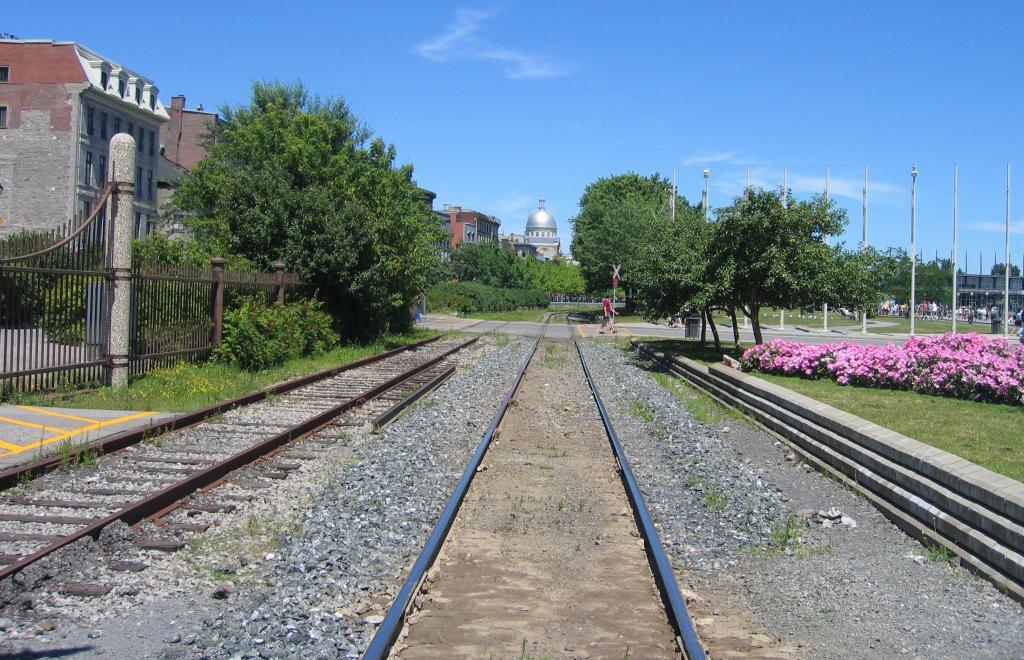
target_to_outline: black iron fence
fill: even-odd
[[[113,270],[110,266],[110,222],[106,209],[110,192],[105,192],[91,216],[49,232],[24,232],[0,239],[0,397],[16,391],[39,391],[96,386],[108,382],[110,363],[111,309]],[[276,264],[274,273],[228,272],[222,259],[215,259],[209,268],[175,266],[159,263],[133,263],[130,273],[129,374],[136,377],[182,360],[203,361],[220,344],[224,309],[242,297],[262,296],[269,300],[289,301],[312,298],[318,288],[301,281],[297,274],[285,272],[285,264]]]

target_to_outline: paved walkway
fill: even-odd
[[[821,329],[822,319],[798,319],[796,324],[787,323],[785,330],[779,330],[777,326],[761,326],[764,341],[780,338],[808,343],[819,343],[845,341],[858,343],[882,345],[889,343],[903,344],[910,335],[903,333],[879,333],[861,334],[859,325],[849,325],[834,327],[827,332]],[[544,324],[535,322],[484,321],[441,315],[430,314],[424,316],[419,326],[446,331],[452,330],[471,333],[492,333],[526,336],[536,336]],[[686,336],[683,328],[671,328],[666,325],[644,322],[617,323],[618,337],[644,337],[674,339],[682,339]],[[599,335],[600,324],[581,324],[575,327],[581,336],[589,338],[605,338],[611,335]],[[549,337],[568,338],[568,328],[563,322],[550,324],[547,333]],[[718,328],[723,342],[732,342],[732,326],[719,323]],[[740,326],[740,338],[743,343],[753,343],[752,329]],[[896,325],[887,321],[869,321],[869,325],[881,328]],[[711,336],[710,330],[707,336],[710,342]]]
[[[0,467],[10,467],[53,454],[64,443],[84,444],[125,430],[143,428],[173,415],[148,411],[101,410],[39,407],[23,405],[0,405]]]

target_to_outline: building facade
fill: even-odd
[[[497,242],[499,240],[500,220],[496,218],[471,209],[465,209],[459,206],[444,205],[443,213],[449,215],[452,235],[452,250],[464,243],[476,243],[489,240]]]
[[[157,181],[160,127],[169,119],[153,81],[77,43],[34,40],[0,40],[0,186],[0,234],[23,230],[48,230],[90,214],[106,182],[110,139],[118,132],[131,134],[137,143],[135,182],[135,236],[144,237],[155,225],[157,214]]]
[[[501,238],[502,245],[514,251],[518,257],[522,258],[529,257],[538,258],[538,252],[536,246],[528,242],[523,234],[511,233]]]
[[[542,197],[539,201],[538,209],[529,216],[525,230],[525,240],[536,248],[537,255],[546,260],[552,260],[560,257],[560,239],[557,234],[557,225],[554,217],[545,207],[545,201]]]
[[[957,273],[957,291],[958,305],[974,308],[997,306],[1001,308],[1004,303],[1005,281],[1005,275],[977,274]],[[1011,310],[1021,309],[1024,305],[1024,277],[1011,275],[1009,279],[1009,300]]]
[[[185,95],[172,96],[168,121],[161,126],[160,139],[160,158],[158,166],[157,203],[165,224],[160,225],[160,231],[172,238],[184,238],[189,236],[182,219],[185,214],[180,213],[168,214],[166,206],[174,192],[180,179],[209,154],[209,145],[216,141],[216,127],[221,120],[217,113],[206,112],[201,105],[194,109],[187,109]]]

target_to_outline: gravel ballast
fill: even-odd
[[[1024,609],[988,584],[902,533],[865,500],[795,459],[787,447],[749,421],[731,421],[712,426],[699,422],[676,396],[662,387],[644,370],[656,368],[615,347],[587,342],[583,348],[676,570],[703,640],[712,647],[746,633],[750,646],[733,650],[826,658],[914,656],[925,657],[1021,657],[1024,646]]]
[[[230,596],[223,612],[206,618],[191,649],[207,657],[359,657],[399,587],[405,571],[420,551],[464,466],[526,355],[529,343],[514,338],[505,346],[494,349],[472,368],[460,373],[380,434],[353,430],[348,442],[356,450],[356,458],[340,471],[305,514],[301,529],[276,551],[273,566],[265,575],[266,586],[251,593]]]

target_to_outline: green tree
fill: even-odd
[[[370,336],[387,329],[403,329],[411,323],[408,307],[423,288],[437,258],[432,244],[440,239],[440,230],[412,182],[412,165],[395,166],[396,149],[373,135],[351,112],[343,100],[312,97],[301,83],[255,82],[249,105],[221,110],[225,121],[217,125],[210,153],[182,182],[172,199],[177,207],[192,214],[187,220],[199,240],[209,240],[263,268],[281,259],[308,281],[324,285],[327,307],[336,318],[344,336]]]
[[[847,221],[846,211],[819,196],[809,201],[797,201],[791,198],[784,205],[780,192],[751,189],[735,199],[732,205],[718,211],[709,250],[709,277],[726,286],[730,304],[740,308],[751,321],[755,342],[763,342],[759,319],[760,309],[768,306],[786,308],[824,303],[845,304],[854,289],[841,280],[856,273],[843,262],[841,247],[829,247],[824,240],[826,236],[840,234]]]
[[[526,286],[530,288],[550,292],[581,294],[585,292],[585,285],[580,266],[559,259],[555,260],[543,261],[528,256],[523,261],[526,279]]]
[[[1005,276],[1005,263],[1000,262],[993,265],[991,269],[990,274],[994,276]],[[1016,277],[1020,275],[1020,267],[1015,264],[1012,264],[1010,273],[1012,277]]]
[[[526,276],[523,261],[511,250],[494,241],[485,241],[477,244],[462,244],[452,253],[450,263],[452,274],[461,281],[475,281],[491,286],[507,288],[524,288],[526,284]]]
[[[659,217],[666,217],[671,183],[656,173],[648,177],[631,172],[626,174],[599,179],[587,187],[579,202],[580,212],[572,221],[574,228],[572,248],[573,257],[580,263],[581,272],[588,291],[604,291],[611,287],[612,264],[632,263],[634,251],[639,248],[638,229]],[[633,286],[636,275],[624,266],[621,273],[621,287],[628,290]]]

